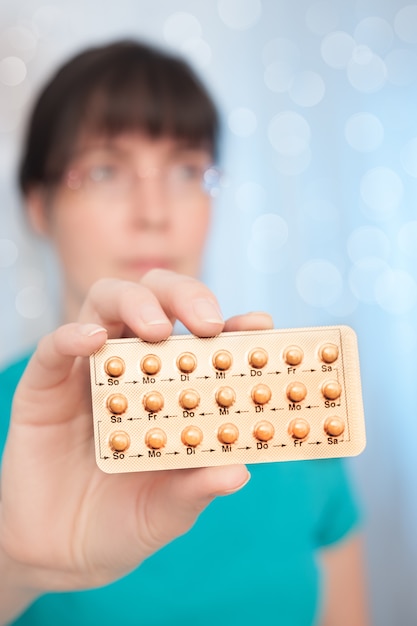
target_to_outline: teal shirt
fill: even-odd
[[[156,553],[128,576],[103,588],[78,592],[47,594],[36,601],[14,624],[20,626],[113,626],[118,623],[142,626],[251,626],[255,624],[285,626],[310,626],[315,623],[320,611],[321,578],[317,558],[317,549],[338,542],[357,526],[358,513],[341,461],[333,459],[303,462],[272,463],[249,466],[252,478],[246,487],[234,495],[218,498],[203,512],[191,530]],[[0,394],[3,409],[0,421],[0,444],[3,449],[6,438],[13,393],[28,360],[24,358],[0,373]]]

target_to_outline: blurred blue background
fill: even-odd
[[[57,277],[51,252],[28,233],[13,179],[27,112],[40,85],[58,64],[81,47],[122,37],[141,37],[181,53],[192,63],[212,91],[223,115],[222,166],[226,172],[225,185],[216,202],[213,230],[208,249],[204,277],[219,297],[225,315],[262,308],[271,312],[278,327],[348,323],[358,332],[368,439],[366,453],[348,463],[364,506],[367,562],[374,623],[378,626],[409,626],[417,624],[417,466],[415,449],[417,440],[416,363],[417,335],[417,3],[404,0],[301,0],[291,3],[286,0],[117,0],[49,0],[2,0],[0,20],[0,293],[0,366],[35,343],[36,339],[58,323]]]

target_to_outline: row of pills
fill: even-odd
[[[164,396],[158,391],[153,390],[144,394],[142,400],[145,410],[149,412],[157,412],[163,409],[164,403]],[[183,409],[188,410],[194,409],[198,407],[200,403],[200,395],[196,389],[185,389],[180,392],[178,399],[179,404]],[[223,386],[215,391],[215,400],[218,406],[228,408],[232,406],[236,400],[236,394],[234,388],[227,386]],[[111,413],[120,415],[126,412],[128,407],[128,401],[126,396],[120,393],[116,393],[109,396],[106,403],[108,409]],[[255,405],[265,405],[271,400],[272,394],[270,387],[264,384],[257,384],[250,390],[250,396]],[[301,402],[307,397],[307,388],[303,383],[294,381],[287,385],[285,392],[288,399],[292,402]],[[330,400],[335,400],[340,397],[342,389],[338,381],[334,380],[328,380],[321,385],[321,392],[324,398]]]
[[[158,427],[153,427],[146,432],[144,439],[146,446],[151,449],[160,449],[165,447],[167,443],[167,436],[165,431]],[[203,442],[203,431],[198,426],[188,425],[182,431],[180,436],[183,444],[189,447],[196,447]],[[112,451],[125,452],[131,445],[129,433],[118,429],[109,435],[109,446]],[[217,429],[217,438],[221,444],[235,444],[239,437],[238,427],[232,423],[224,423]],[[303,418],[295,418],[288,424],[288,433],[294,439],[305,440],[310,432],[310,424]],[[267,442],[274,438],[275,432],[274,426],[270,421],[262,420],[255,424],[253,431],[253,435],[256,440],[263,442]],[[337,416],[331,416],[324,421],[323,430],[326,435],[333,437],[339,437],[343,434],[345,427],[343,420]]]
[[[156,354],[148,354],[141,359],[140,364],[141,371],[146,375],[153,376],[160,372],[162,365],[161,359]],[[196,355],[190,352],[184,352],[177,357],[176,366],[179,371],[185,374],[190,374],[197,368],[197,359]],[[215,369],[221,371],[227,371],[232,367],[233,359],[232,354],[226,350],[218,350],[212,357],[212,364]],[[267,351],[262,348],[257,348],[249,352],[247,359],[249,366],[255,369],[262,369],[268,362],[269,356]],[[116,378],[122,376],[125,370],[125,362],[120,357],[114,356],[106,360],[104,368],[107,375]],[[304,357],[304,352],[299,346],[290,346],[283,351],[283,359],[285,363],[292,366],[296,366],[300,365]],[[319,348],[318,353],[319,357],[323,362],[328,364],[333,363],[337,360],[339,354],[339,350],[337,346],[333,344],[325,344]]]

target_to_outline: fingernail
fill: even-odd
[[[199,317],[201,321],[218,324],[225,322],[220,311],[216,304],[213,301],[205,299],[198,299],[193,301],[193,305],[194,313]]]
[[[168,318],[161,316],[162,312],[160,308],[152,304],[144,304],[140,309],[140,316],[143,322],[147,325],[155,325],[170,324]]]
[[[95,324],[86,324],[81,327],[80,331],[82,335],[88,336],[92,336],[102,332],[107,332],[106,328],[99,326]]]
[[[247,485],[251,478],[251,474],[248,472],[247,471],[247,476],[245,481],[241,484],[238,486],[224,492],[223,491],[223,495],[230,495],[240,490]]]

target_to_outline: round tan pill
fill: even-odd
[[[201,443],[203,439],[203,433],[199,427],[190,425],[183,429],[181,436],[182,443],[187,446],[195,447]]]
[[[160,371],[161,367],[161,362],[158,356],[151,354],[146,356],[141,360],[140,367],[143,372],[148,375],[155,375]]]
[[[215,368],[219,370],[224,371],[230,369],[233,361],[232,356],[228,351],[224,350],[220,350],[213,355],[212,361]]]
[[[286,390],[287,398],[293,402],[299,402],[305,399],[307,392],[307,388],[303,383],[299,382],[293,382],[288,385]]]
[[[332,363],[336,361],[339,355],[339,350],[338,346],[334,344],[329,343],[322,346],[319,351],[319,355],[320,359],[326,363]]]
[[[284,352],[284,359],[286,363],[292,366],[297,366],[302,362],[304,354],[301,348],[297,346],[289,346]]]
[[[310,425],[305,419],[301,418],[296,418],[290,422],[288,429],[289,434],[295,439],[305,439],[308,435],[310,431]]]
[[[121,394],[113,394],[107,398],[107,407],[111,413],[118,415],[123,413],[127,410],[128,404],[127,398]]]
[[[254,427],[254,435],[258,440],[266,442],[273,438],[275,431],[273,424],[268,421],[264,420],[257,423]]]
[[[335,380],[325,382],[322,386],[322,392],[325,398],[332,400],[338,399],[341,394],[341,385]]]
[[[146,411],[151,412],[158,412],[163,408],[164,404],[164,400],[162,394],[156,391],[152,391],[144,395],[143,402]]]
[[[107,359],[104,365],[104,369],[108,376],[115,377],[115,378],[119,377],[124,373],[125,369],[125,364],[123,360],[119,357],[111,357]]]
[[[109,438],[109,447],[114,451],[123,452],[129,448],[130,444],[130,437],[126,432],[122,431],[114,431]]]
[[[179,402],[182,408],[187,409],[194,409],[199,405],[200,401],[200,397],[197,391],[191,389],[187,389],[182,391],[179,398]]]
[[[238,428],[232,423],[225,423],[220,426],[218,430],[217,437],[221,443],[230,444],[235,443],[238,438],[239,434]]]
[[[166,432],[159,428],[152,428],[146,433],[145,438],[145,443],[149,448],[154,449],[158,449],[162,448],[166,445],[167,439]]]
[[[191,353],[182,353],[177,360],[177,366],[180,371],[188,374],[194,371],[197,365],[197,360],[195,356]]]
[[[345,425],[343,420],[337,416],[333,416],[326,419],[324,423],[324,431],[330,436],[334,437],[338,437],[343,434],[345,429]]]
[[[268,360],[268,353],[262,348],[256,348],[250,352],[248,357],[248,361],[251,367],[257,369],[261,369],[267,364]]]
[[[263,384],[259,384],[252,388],[251,395],[252,399],[254,403],[262,405],[268,403],[271,398],[271,389],[267,385]]]
[[[215,397],[217,404],[223,407],[231,407],[234,403],[236,398],[234,390],[230,387],[222,387],[216,391]]]

